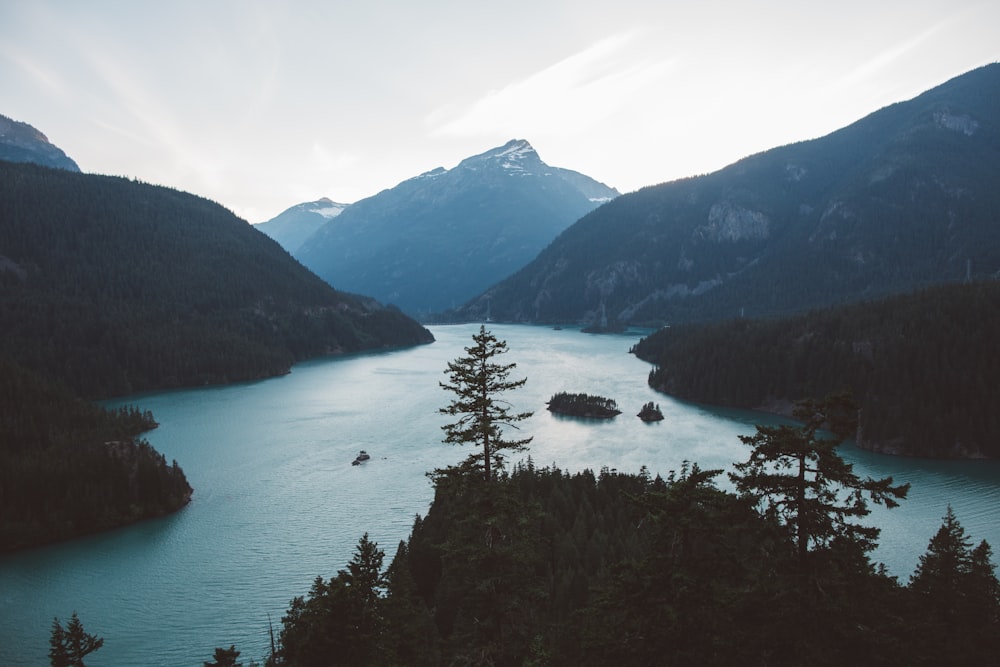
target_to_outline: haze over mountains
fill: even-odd
[[[562,234],[531,263],[453,313],[455,319],[470,320],[485,318],[517,322],[577,323],[616,326],[783,314],[826,305],[907,291],[930,284],[996,275],[1000,266],[1000,64],[993,64],[962,75],[909,101],[891,105],[825,137],[778,148],[749,157],[715,173],[649,187],[618,198],[584,217]]]
[[[303,203],[290,207],[277,216],[268,221],[256,225],[256,229],[263,232],[275,240],[290,253],[294,255],[308,238],[320,228],[332,219],[340,215],[348,205],[334,202],[325,197],[316,201]]]
[[[452,169],[434,169],[349,206],[323,199],[294,206],[258,228],[279,240],[302,263],[340,290],[369,295],[423,317],[452,308],[447,319],[594,324],[612,327],[780,314],[905,291],[937,283],[994,275],[1000,270],[1000,193],[1000,64],[971,71],[911,100],[887,107],[825,137],[777,148],[744,159],[712,174],[651,186],[626,196],[581,174],[545,164],[528,142],[518,140],[466,159]],[[62,153],[31,126],[4,119],[3,150],[46,164]]]
[[[383,302],[393,304],[412,315],[425,315],[458,306],[527,263],[562,231],[581,216],[617,196],[619,192],[584,175],[545,164],[527,141],[515,140],[503,146],[466,159],[452,169],[434,169],[351,205],[308,238],[293,254],[309,268],[338,289],[370,295]]]

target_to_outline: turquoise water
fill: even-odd
[[[328,578],[347,563],[359,538],[365,531],[387,551],[387,563],[417,514],[425,513],[433,494],[425,472],[461,460],[468,452],[441,442],[445,417],[437,413],[452,396],[439,388],[447,362],[461,355],[479,325],[432,327],[437,342],[419,348],[299,364],[290,375],[254,383],[132,397],[127,401],[153,411],[161,427],[147,435],[153,446],[183,467],[196,493],[191,504],[176,515],[74,542],[0,557],[0,665],[45,665],[52,617],[66,619],[76,610],[87,630],[105,637],[105,646],[88,660],[88,665],[201,665],[219,647],[238,646],[245,664],[267,653],[269,617],[276,629],[291,597],[304,594],[317,574]],[[704,467],[723,467],[746,458],[747,451],[737,438],[770,417],[756,413],[709,409],[656,394],[645,383],[650,366],[626,353],[638,336],[589,336],[576,331],[496,324],[491,330],[510,345],[506,360],[518,364],[511,377],[528,377],[527,385],[510,396],[517,410],[535,410],[521,432],[534,437],[530,453],[537,465],[555,464],[568,471],[606,467],[634,473],[643,465],[663,475],[689,459]],[[905,582],[950,503],[971,536],[1000,548],[1000,466],[993,462],[943,462],[882,457],[845,446],[843,452],[860,473],[912,482],[910,497],[899,510],[875,512],[871,521],[884,529],[877,558]],[[554,416],[544,409],[545,400],[558,391],[583,392],[615,398],[624,413],[610,422],[587,422]],[[633,416],[646,401],[658,401],[667,419],[648,425]],[[360,467],[350,465],[359,449],[367,449],[373,459]]]

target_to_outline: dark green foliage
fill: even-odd
[[[85,667],[84,658],[103,646],[104,640],[94,635],[86,633],[75,611],[64,630],[58,618],[54,619],[51,632],[49,656],[51,667]]]
[[[936,558],[925,557],[910,587],[903,587],[868,560],[867,543],[840,533],[812,552],[808,575],[801,570],[794,534],[770,511],[759,512],[755,499],[721,491],[713,481],[722,472],[687,463],[664,479],[605,470],[571,475],[554,468],[537,469],[530,460],[487,484],[478,471],[450,470],[435,477],[435,498],[426,517],[416,519],[409,541],[402,543],[388,571],[386,595],[375,598],[380,631],[366,634],[355,630],[368,616],[349,604],[349,586],[317,581],[308,601],[294,600],[288,618],[296,618],[301,651],[315,651],[317,662],[288,664],[335,664],[342,651],[367,652],[355,664],[414,665],[760,665],[883,665],[980,664],[997,649],[1000,603],[988,545],[969,551],[967,540],[949,540],[962,555],[961,576],[942,578],[941,594],[958,603],[942,605],[926,585]],[[341,647],[344,636],[357,638],[357,646]],[[933,541],[930,554],[946,550]]]
[[[740,436],[740,440],[752,448],[749,460],[735,465],[736,472],[728,474],[738,490],[766,508],[766,513],[776,516],[792,531],[801,570],[805,573],[810,569],[810,550],[831,550],[837,541],[865,553],[875,548],[879,532],[877,528],[859,525],[853,521],[869,514],[868,501],[892,508],[907,495],[909,484],[894,486],[891,476],[880,480],[859,478],[836,451],[840,439],[822,437],[819,432],[824,425],[839,433],[847,432],[855,408],[848,396],[831,396],[822,402],[804,401],[796,407],[795,416],[803,425],[757,426],[754,436]]]
[[[548,403],[548,410],[556,413],[573,416],[591,418],[612,418],[620,413],[615,400],[583,393],[573,393],[559,392],[551,397]]]
[[[440,655],[438,635],[432,610],[427,607],[417,588],[413,573],[407,542],[401,541],[392,562],[386,572],[386,596],[381,607],[386,629],[380,641],[381,664],[406,666],[413,665],[434,665],[439,663]]]
[[[0,328],[0,353],[48,377],[57,378],[87,397],[102,397],[152,389],[251,379],[284,373],[294,361],[317,355],[414,344],[432,340],[427,331],[397,311],[385,309],[369,300],[337,292],[302,267],[275,243],[219,205],[185,193],[118,178],[82,174],[0,161]]]
[[[598,589],[591,603],[579,613],[580,664],[669,665],[754,664],[762,653],[788,645],[787,637],[772,647],[776,635],[785,633],[773,625],[780,617],[782,582],[792,552],[787,538],[772,520],[760,520],[749,503],[719,490],[712,480],[721,470],[707,470],[685,463],[679,474],[673,473],[636,499],[643,517],[636,527],[641,546],[632,558],[621,562]],[[558,664],[573,664],[564,658]]]
[[[973,550],[970,540],[949,505],[940,530],[930,539],[927,552],[921,556],[916,572],[911,576],[909,589],[914,592],[916,638],[926,664],[980,665],[985,648],[992,654],[1000,648],[1000,631],[997,626],[1000,612],[1000,588],[991,559],[991,548],[984,540]]]
[[[151,414],[129,407],[109,411],[75,397],[72,393],[0,358],[0,552],[78,536],[171,512],[187,504],[192,491],[178,463],[168,464],[163,456],[137,435],[156,425]]]
[[[231,645],[229,649],[215,648],[212,662],[206,661],[203,663],[204,667],[242,667],[242,663],[236,662],[241,652]]]
[[[505,393],[525,385],[526,378],[512,381],[508,379],[516,364],[497,363],[494,359],[507,352],[507,345],[481,326],[480,331],[472,336],[475,345],[465,348],[467,356],[448,363],[449,383],[439,383],[441,387],[456,395],[448,407],[440,409],[441,414],[459,417],[458,421],[442,427],[446,434],[445,442],[453,444],[474,444],[481,448],[481,452],[470,455],[462,465],[466,468],[479,468],[485,480],[490,481],[497,472],[503,470],[505,457],[510,453],[523,451],[532,439],[507,440],[503,436],[503,428],[517,428],[517,424],[531,416],[532,412],[512,413],[509,402],[502,397]]]
[[[645,422],[659,421],[665,419],[660,409],[659,405],[651,401],[644,404],[637,416]]]
[[[994,386],[1000,367],[1000,281],[930,288],[914,294],[774,320],[739,320],[713,325],[686,325],[662,329],[634,346],[635,355],[658,365],[648,378],[652,387],[684,399],[729,406],[756,408],[788,404],[803,398],[850,389],[861,407],[858,442],[861,446],[892,453],[942,457],[982,456],[1000,458],[1000,412],[996,411]]]
[[[416,522],[405,555],[424,609],[433,611],[436,630],[441,642],[441,664],[519,664],[527,657],[569,650],[576,640],[572,633],[574,611],[585,604],[591,587],[610,564],[633,555],[639,544],[633,528],[640,518],[636,507],[627,500],[628,494],[640,494],[653,483],[648,478],[603,471],[599,479],[589,472],[570,477],[557,469],[535,469],[529,458],[527,467],[521,466],[487,485],[479,475],[454,471],[436,478],[435,500],[427,517]]]
[[[379,647],[385,624],[381,610],[385,581],[382,571],[383,552],[365,534],[359,542],[355,555],[345,570],[341,570],[326,583],[320,575],[316,579],[306,598],[298,597],[292,600],[288,612],[282,620],[279,655],[280,663],[292,667],[325,667],[335,665],[359,666],[382,663]]]
[[[774,149],[748,157],[718,172],[649,187],[621,196],[580,219],[560,235],[529,264],[460,309],[457,316],[474,321],[490,311],[494,320],[545,323],[566,323],[658,326],[721,320],[739,316],[781,316],[816,308],[910,291],[927,286],[995,275],[1000,268],[1000,137],[1000,64],[995,63],[960,76],[907,102],[892,105],[827,136]]]

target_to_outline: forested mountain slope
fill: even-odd
[[[286,372],[294,361],[312,356],[429,342],[432,338],[428,331],[394,309],[387,309],[369,299],[336,292],[295,261],[277,244],[218,204],[178,191],[119,178],[73,173],[26,164],[0,163],[0,354],[49,378],[57,378],[87,397],[101,397],[160,388],[253,379]]]
[[[998,63],[962,75],[909,101],[892,105],[826,137],[777,148],[742,160],[716,173],[653,186],[618,198],[591,213],[566,230],[529,265],[456,311],[455,318],[475,320],[490,312],[493,319],[507,321],[594,323],[647,325],[778,314],[907,291],[932,284],[993,275],[1000,271],[1000,74]]]
[[[687,400],[747,408],[778,409],[795,401],[850,389],[860,406],[857,442],[862,447],[888,453],[945,458],[1000,458],[1000,423],[996,383],[1000,369],[1000,281],[941,286],[874,302],[838,307],[780,319],[732,320],[725,323],[677,325],[659,331],[637,343],[634,353],[657,366],[648,379],[653,388]]]

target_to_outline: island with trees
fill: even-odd
[[[659,405],[651,401],[644,404],[637,415],[643,422],[651,422],[662,421],[664,417]]]
[[[621,413],[615,400],[599,396],[582,393],[575,393],[559,392],[551,397],[547,404],[548,410],[554,413],[570,416],[594,419],[610,419]]]

